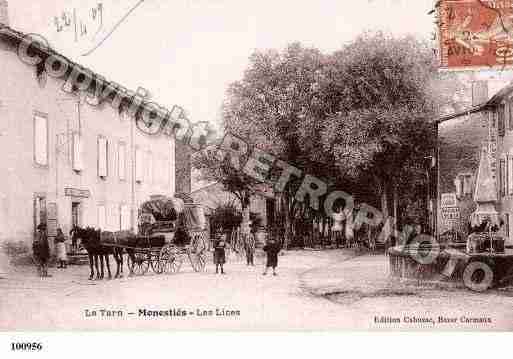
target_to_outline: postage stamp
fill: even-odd
[[[438,18],[441,66],[448,69],[475,68],[494,68],[498,69],[513,65],[513,3],[509,0],[494,1],[482,0],[443,0],[438,2]]]

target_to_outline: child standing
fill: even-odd
[[[226,243],[225,239],[226,235],[224,234],[222,235],[218,235],[214,244],[214,263],[216,267],[216,274],[220,273],[219,272],[219,268],[220,268],[221,274],[225,274],[223,266],[226,261],[226,257],[225,253]]]
[[[67,256],[65,242],[66,240],[64,236],[63,232],[61,228],[57,228],[57,235],[55,239],[55,243],[57,260],[59,261],[59,267],[57,268],[66,268],[67,264]]]
[[[273,275],[275,276],[277,275],[276,270],[278,263],[278,253],[280,252],[281,248],[281,247],[275,239],[271,238],[267,242],[263,249],[266,253],[267,257],[266,266],[263,275],[267,274],[268,267],[273,269]]]

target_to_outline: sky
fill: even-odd
[[[192,122],[211,121],[218,124],[220,108],[229,84],[242,78],[249,57],[255,50],[282,49],[289,43],[298,41],[307,46],[315,47],[326,53],[333,52],[362,32],[368,30],[382,30],[398,36],[411,34],[427,40],[434,29],[433,16],[428,14],[434,0],[272,0],[105,0],[101,1],[83,0],[9,0],[10,25],[17,30],[39,34],[46,38],[52,47],[81,64],[130,89],[145,88],[151,93],[153,100],[169,108],[177,104],[186,109]],[[70,14],[71,26],[65,26],[62,16],[64,12]],[[80,34],[80,21],[87,27],[87,34]],[[108,37],[111,31],[130,11],[130,13]],[[93,15],[100,3],[102,10]],[[83,56],[100,44],[91,54]],[[59,18],[59,26],[55,22],[55,17]],[[78,30],[75,37],[75,22]]]

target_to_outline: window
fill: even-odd
[[[120,210],[120,230],[130,230],[131,225],[130,222],[131,222],[130,217],[130,209],[128,205],[121,205]]]
[[[122,142],[121,141],[118,145],[118,172],[119,178],[122,182],[126,180],[126,154],[127,148],[126,143]]]
[[[504,217],[504,233],[506,237],[509,237],[510,235],[510,226],[511,216],[509,213],[505,213]]]
[[[463,195],[463,185],[461,179],[458,177],[456,177],[454,181],[454,183],[456,191],[455,190],[457,198],[461,198]]]
[[[105,205],[99,205],[98,208],[98,227],[103,230],[107,229],[106,228],[106,222],[107,216],[106,209]]]
[[[108,142],[106,138],[102,136],[101,135],[98,139],[98,176],[102,178],[106,178],[108,175]]]
[[[463,198],[463,197],[472,195],[473,191],[472,180],[472,174],[468,173],[459,173],[454,180],[455,190],[457,198]]]
[[[513,101],[510,101],[508,104],[509,109],[508,113],[509,123],[509,130],[513,130]]]
[[[472,194],[471,177],[470,175],[463,175],[463,193],[464,195],[468,195]]]
[[[34,117],[34,159],[36,164],[43,166],[48,166],[48,120],[46,116],[36,114]]]
[[[509,195],[513,195],[513,155],[511,154],[507,156],[507,194]]]
[[[504,136],[505,134],[505,106],[504,104],[500,104],[498,108],[498,135],[500,136]]]
[[[143,169],[143,163],[144,159],[143,152],[140,148],[136,148],[135,153],[135,165],[136,169],[135,178],[136,182],[141,183],[143,182],[143,178],[144,174]]]
[[[82,171],[83,169],[82,154],[82,138],[79,132],[74,132],[72,137],[73,147],[73,151],[72,162],[73,170],[78,171]]]

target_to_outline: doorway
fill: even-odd
[[[46,196],[41,194],[36,194],[34,198],[34,233],[37,233],[37,227],[41,224],[45,224],[46,226],[47,220],[47,213],[46,200]]]
[[[71,214],[72,224],[72,228],[76,226],[80,226],[81,225],[80,216],[80,207],[81,203],[79,202],[72,202]]]

